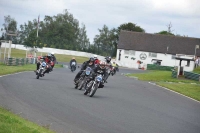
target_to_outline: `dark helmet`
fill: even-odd
[[[89,65],[93,65],[95,60],[92,56],[89,60]]]
[[[90,62],[94,62],[95,60],[92,56],[89,60]]]
[[[108,64],[111,60],[111,57],[106,57],[106,61]]]

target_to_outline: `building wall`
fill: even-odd
[[[173,67],[175,66],[179,66],[180,61],[172,58],[174,56],[170,54],[161,53],[157,53],[157,57],[151,57],[149,56],[149,52],[139,51],[135,51],[135,53],[134,55],[129,53],[130,54],[126,54],[124,49],[120,49],[118,49],[117,52],[116,58],[116,62],[120,65],[125,67],[134,68],[144,67],[146,70],[147,64],[153,64],[152,59],[157,59],[162,60],[161,65],[162,66],[169,66]],[[185,71],[192,71],[194,67],[194,62],[192,61],[190,61],[190,65],[188,68],[186,61],[182,61],[181,66],[183,66]],[[179,57],[190,59],[194,58],[191,56],[187,56],[183,55]],[[141,54],[146,55],[146,59],[142,60],[140,57]],[[139,65],[137,62],[139,60],[143,62],[140,66]],[[120,51],[121,50],[121,58],[119,61],[119,55]]]

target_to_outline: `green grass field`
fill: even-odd
[[[75,57],[78,63],[82,63],[87,60],[89,59],[86,57],[75,56],[69,55],[55,54],[57,61],[58,62],[71,62],[69,61],[73,58],[71,57]],[[25,58],[26,56],[26,52],[25,50],[21,50],[12,48],[11,51],[11,57],[20,58]],[[41,55],[43,56],[47,54],[48,53],[39,53],[41,52],[37,53],[37,56],[41,56]],[[3,59],[4,55],[3,56],[4,49],[1,49],[2,54],[1,55],[1,59]],[[28,54],[30,54],[29,52]]]
[[[0,133],[55,133],[47,128],[49,128],[50,127],[43,125],[44,126],[40,126],[34,123],[24,119],[19,116],[14,114],[9,111],[2,108],[0,108]]]
[[[171,72],[169,71],[151,71],[147,73],[133,74],[129,74],[126,76],[132,77],[136,77],[140,80],[149,81],[154,82],[159,85],[167,88],[180,93],[187,96],[199,101],[200,101],[200,82],[192,80],[184,79],[180,78],[182,79],[172,78],[171,76]]]

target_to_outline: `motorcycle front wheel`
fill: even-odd
[[[37,73],[36,79],[40,79],[39,78],[42,72],[42,69],[40,69],[38,75]]]
[[[95,93],[98,88],[98,83],[97,83],[93,85],[89,94],[90,97],[92,97]]]

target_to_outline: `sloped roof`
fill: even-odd
[[[166,35],[156,34],[151,34],[147,33],[137,32],[126,31],[122,30],[119,36],[118,49],[134,50],[139,51],[144,51],[158,53],[163,53],[174,54],[179,54],[194,55],[195,51],[195,46],[198,45],[199,45],[199,49],[196,49],[196,55],[200,56],[200,38],[196,38],[182,37]],[[167,50],[168,48],[168,52]]]

